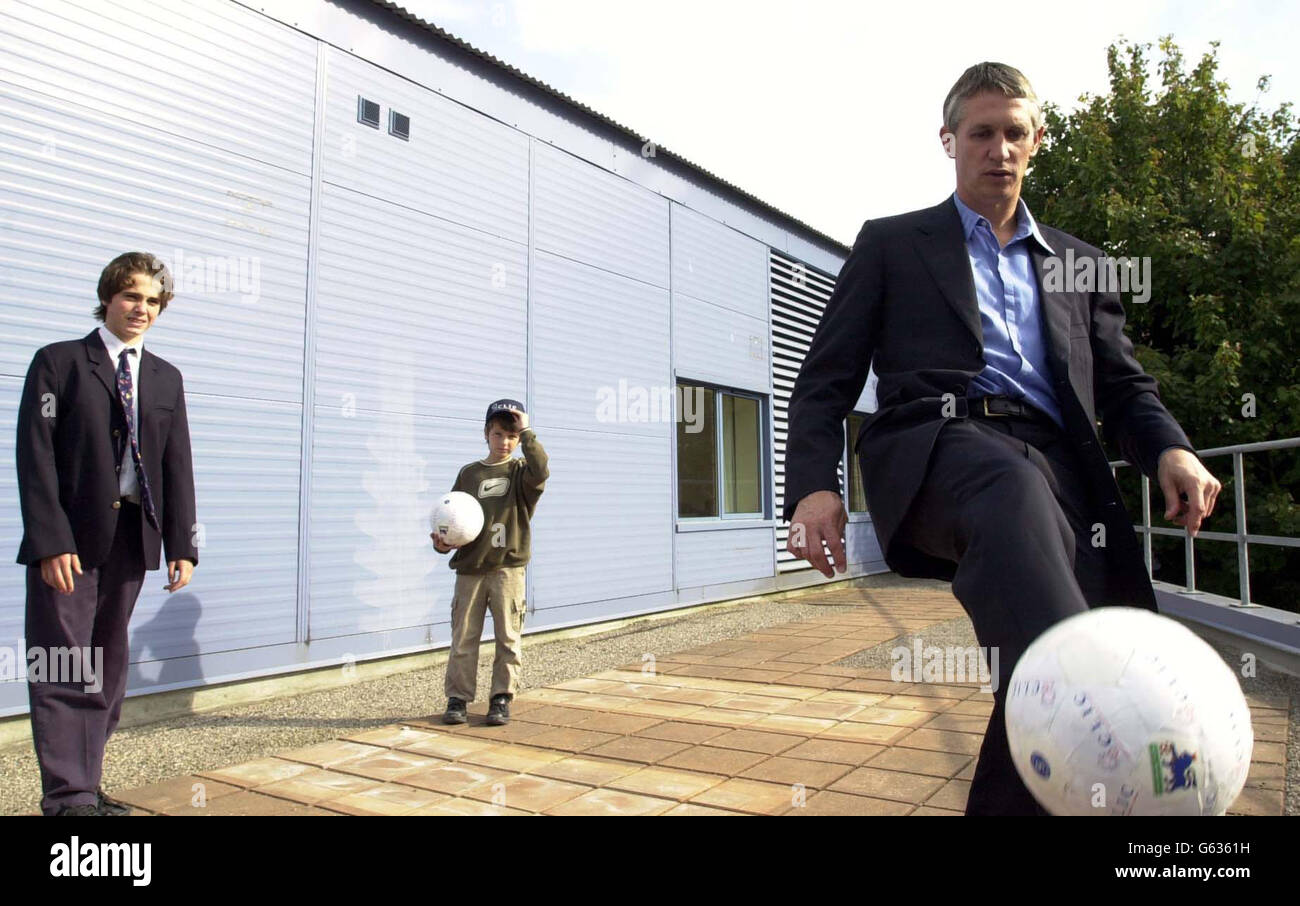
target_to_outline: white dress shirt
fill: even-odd
[[[139,389],[140,361],[143,351],[142,337],[130,344],[125,343],[105,327],[100,326],[99,334],[108,352],[115,374],[118,366],[119,357],[123,349],[132,349],[134,354],[129,354],[127,359],[132,381],[131,411],[127,414],[131,424],[135,426],[138,446],[140,444],[139,429]],[[128,436],[124,445],[124,453],[119,468],[119,485],[121,496],[128,497],[136,501],[140,501],[140,489]],[[112,390],[117,394],[117,389],[115,385]]]

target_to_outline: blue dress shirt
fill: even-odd
[[[1064,426],[1049,369],[1041,300],[1029,251],[1029,242],[1035,242],[1050,254],[1055,254],[1043,237],[1023,200],[1018,201],[1016,231],[1006,246],[1001,246],[988,220],[964,204],[955,192],[953,198],[961,219],[981,320],[986,368],[975,377],[967,391],[970,398],[999,395],[1023,401],[1051,417],[1059,426]]]

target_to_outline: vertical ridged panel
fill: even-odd
[[[524,134],[345,52],[330,47],[322,180],[521,243],[527,241],[528,193],[528,139]],[[358,95],[381,105],[381,121],[378,129],[357,122]],[[387,134],[390,109],[411,117],[409,141]]]
[[[337,187],[323,186],[318,262],[319,284],[316,303],[316,400],[321,405],[454,418],[477,419],[494,398],[523,396],[526,366],[526,247]]]
[[[535,149],[534,242],[537,248],[660,287],[668,287],[669,250],[667,201],[639,186],[553,148],[539,143]]]
[[[680,532],[677,538],[677,587],[681,589],[772,576],[772,563],[773,528],[768,527],[712,531]]]
[[[673,365],[678,376],[712,382],[728,387],[766,394],[769,390],[768,325],[766,319],[753,318],[691,297],[673,294]]]
[[[23,376],[0,375],[0,437],[5,440],[0,446],[0,553],[4,558],[5,568],[0,569],[0,646],[18,650],[24,631],[25,609],[25,567],[13,565],[20,544],[23,531],[17,484],[14,437],[16,430],[18,404],[24,380]]]
[[[173,351],[191,392],[300,402],[309,192],[308,178],[246,158],[0,83],[0,216],[0,331],[20,341],[0,346],[0,373],[23,375],[36,347],[88,333],[98,323],[90,318],[100,271],[116,255],[127,250],[152,251],[171,265],[176,295],[146,338]]]
[[[0,80],[37,88],[47,96],[113,114],[128,121],[299,173],[310,174],[316,40],[234,3],[190,2],[183,0],[115,0],[109,2],[42,0],[38,3],[10,0],[0,6]]]
[[[447,558],[431,548],[429,518],[436,500],[450,489],[461,466],[484,456],[485,448],[478,416],[460,421],[410,415],[410,404],[395,404],[387,411],[350,410],[322,405],[316,407],[315,417],[309,545],[312,567],[310,577],[310,637],[314,639],[448,622],[455,575],[447,568]],[[414,399],[428,391],[423,376],[413,370],[393,381],[392,395]]]
[[[766,322],[767,316],[768,296],[768,250],[765,245],[726,226],[679,205],[672,204],[672,263],[674,296],[686,295]]]
[[[295,637],[301,413],[297,404],[212,397],[187,390],[187,405],[192,443],[197,510],[200,527],[199,565],[189,586],[171,595],[165,591],[165,561],[159,572],[148,574],[131,621],[132,661],[152,661],[205,653],[293,642]],[[165,668],[142,666],[139,671],[152,682],[166,682]]]
[[[666,431],[661,438],[552,428],[543,424],[537,432],[549,455],[551,475],[532,524],[534,588],[530,590],[530,605],[540,609],[672,590],[670,442]]]
[[[531,284],[534,323],[533,348],[534,411],[537,419],[548,426],[665,437],[672,419],[671,386],[665,386],[669,352],[667,291],[543,252],[537,252]],[[656,403],[657,413],[636,408],[637,397]]]

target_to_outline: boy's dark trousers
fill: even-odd
[[[83,575],[73,574],[74,592],[65,596],[44,582],[38,563],[27,566],[26,645],[43,651],[50,668],[60,661],[57,649],[102,650],[102,675],[94,676],[84,669],[79,682],[67,682],[68,676],[47,676],[28,683],[33,740],[40,767],[43,793],[41,807],[46,816],[55,814],[61,807],[97,803],[105,745],[118,723],[126,686],[129,657],[128,623],[141,589],[146,571],[142,547],[141,508],[123,499],[108,559],[97,568],[83,569]],[[98,691],[86,692],[87,687],[99,686]],[[93,656],[87,666],[97,663]]]

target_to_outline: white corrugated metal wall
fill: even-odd
[[[677,378],[759,394],[772,428],[768,249],[834,262],[812,244],[641,160],[605,155],[590,133],[453,65],[441,82],[465,85],[464,104],[389,70],[434,71],[449,64],[328,3],[292,9],[310,35],[235,3],[39,1],[0,8],[0,136],[4,223],[0,238],[0,326],[21,340],[0,349],[0,430],[13,431],[18,392],[35,348],[91,331],[94,281],[106,260],[129,247],[201,264],[191,281],[179,271],[177,298],[147,339],[185,374],[205,542],[194,584],[170,598],[147,581],[133,624],[133,692],[281,671],[336,658],[412,650],[445,640],[452,575],[427,546],[426,512],[461,464],[482,454],[481,411],[492,397],[525,397],[552,459],[554,476],[538,513],[529,591],[532,628],[657,609],[774,586],[775,520],[677,528],[672,418],[609,417],[597,404],[606,391],[670,389]],[[0,645],[21,645],[23,569],[0,570]],[[14,551],[21,535],[11,444],[0,457],[0,546]],[[341,27],[383,59],[386,69],[329,45]],[[215,285],[200,266],[218,259],[235,261],[246,284]],[[26,709],[23,683],[0,683],[0,715]],[[381,104],[380,129],[357,123],[358,94]],[[140,33],[150,34],[148,68],[120,53]],[[727,215],[762,241],[672,199],[674,195]],[[409,142],[387,134],[390,109],[411,117]],[[500,105],[515,105],[509,126]]]

